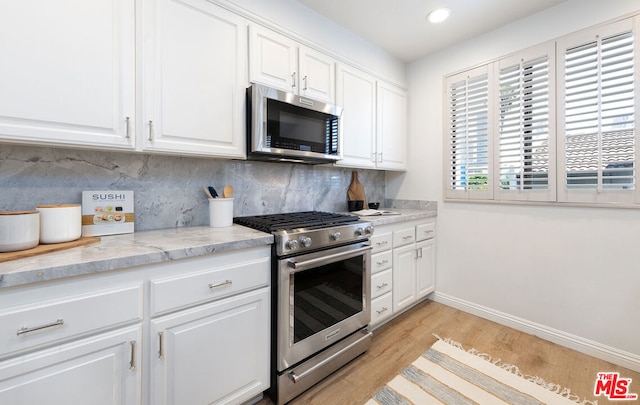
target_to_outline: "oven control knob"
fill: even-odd
[[[300,237],[299,240],[302,246],[306,248],[306,247],[310,247],[312,243],[312,239],[309,237]]]
[[[360,236],[364,234],[364,232],[363,228],[358,228],[355,230],[355,234]]]
[[[367,226],[364,231],[366,235],[371,235],[373,234],[373,230],[374,230],[373,226]]]
[[[293,250],[297,249],[298,245],[298,241],[296,240],[288,240],[286,243],[286,247],[291,250]]]
[[[334,241],[338,241],[340,239],[341,235],[341,233],[339,232],[334,232],[329,235],[330,239]]]

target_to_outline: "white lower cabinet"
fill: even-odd
[[[416,263],[416,297],[419,299],[431,293],[435,290],[435,239],[430,239],[416,243],[417,256]]]
[[[176,262],[161,266],[150,281],[150,322],[148,347],[150,388],[149,404],[177,405],[186,404],[238,404],[254,398],[269,387],[270,329],[270,248],[245,249]]]
[[[0,289],[0,404],[40,405],[47,404],[83,405],[88,404],[139,404],[141,400],[142,380],[142,352],[143,286],[140,280],[96,277],[15,288]]]
[[[393,253],[394,269],[393,279],[394,283],[393,298],[393,311],[398,312],[413,304],[416,300],[416,250],[414,244],[394,249]]]
[[[0,362],[0,404],[38,405],[45,404],[86,405],[135,404],[140,403],[141,380],[141,355],[140,348],[142,340],[141,326],[137,325],[35,352]]]
[[[265,288],[159,318],[151,322],[152,351],[151,404],[237,404],[248,400],[269,387],[269,288]]]
[[[255,398],[269,387],[270,341],[270,246],[261,246],[91,275],[20,287],[0,289],[0,404],[40,405],[45,404],[61,405],[208,404],[239,404]]]
[[[374,234],[371,239],[372,249],[371,314],[371,326],[375,328],[413,306],[435,290],[435,219],[419,220],[376,226]]]

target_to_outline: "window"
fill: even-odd
[[[561,93],[563,109],[559,127],[561,155],[558,167],[562,168],[559,181],[559,197],[561,201],[576,202],[605,202],[632,203],[636,201],[637,134],[635,128],[636,107],[634,78],[637,74],[634,64],[634,36],[632,20],[625,20],[600,29],[568,37],[559,42],[558,54],[561,59],[560,67],[564,77]]]
[[[491,198],[492,194],[491,167],[491,144],[489,136],[490,119],[489,114],[489,75],[487,66],[455,76],[449,77],[445,84],[447,88],[447,101],[449,114],[448,131],[448,141],[449,149],[447,177],[447,196],[457,198],[471,198],[482,199]]]
[[[531,49],[516,56],[503,59],[496,63],[498,71],[497,78],[499,88],[498,123],[495,131],[497,139],[497,152],[496,173],[498,177],[497,192],[497,199],[506,200],[524,200],[551,201],[555,199],[555,168],[553,159],[555,155],[554,136],[555,121],[551,112],[554,106],[554,76],[553,72],[555,51],[552,43]]]
[[[635,17],[592,29],[583,31],[534,47],[470,70],[445,77],[445,91],[449,118],[446,122],[445,199],[463,199],[584,203],[618,203],[626,205],[640,203],[636,174],[639,151],[635,119],[639,114],[637,99],[639,92],[636,82],[640,74],[635,63],[640,17]]]

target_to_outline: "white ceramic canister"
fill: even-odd
[[[210,223],[210,227],[228,227],[232,226],[233,222],[233,198],[209,198]]]
[[[11,212],[0,212],[0,252],[9,252],[29,249],[35,247],[39,244],[40,228],[40,214],[36,211],[15,211]]]
[[[68,242],[80,238],[82,230],[82,217],[80,204],[62,204],[58,205],[43,205],[35,207],[40,213],[40,243],[46,244]]]

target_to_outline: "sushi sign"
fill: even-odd
[[[108,190],[106,191],[83,191],[82,196],[82,232],[83,236],[94,236],[128,233],[134,232],[134,191],[124,191]]]

